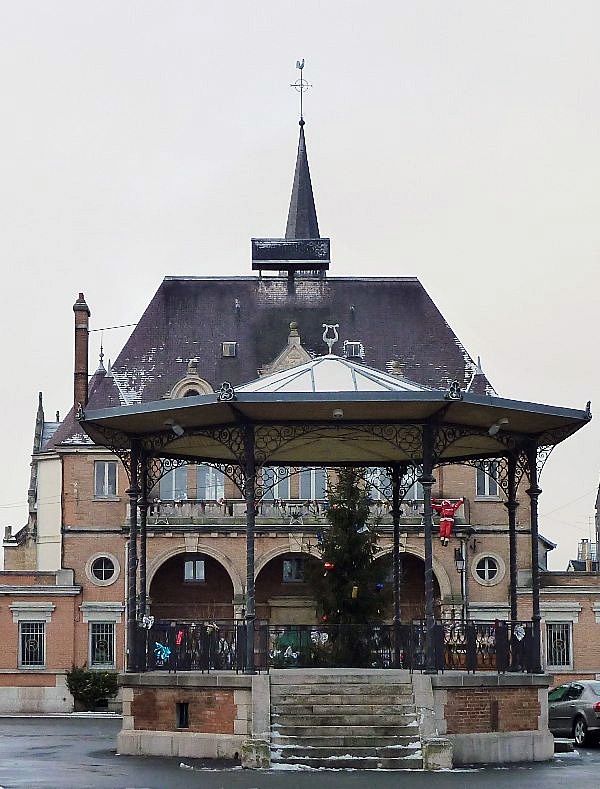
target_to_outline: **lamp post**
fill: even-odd
[[[461,540],[460,547],[455,548],[454,557],[456,568],[460,575],[461,581],[462,621],[469,622],[468,588],[467,567],[467,556],[468,546],[466,540]]]

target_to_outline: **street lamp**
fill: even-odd
[[[468,597],[468,593],[467,552],[468,548],[467,541],[461,541],[461,546],[455,548],[454,555],[455,564],[457,571],[460,575],[461,583],[462,618],[465,623],[469,620]]]
[[[454,553],[454,557],[456,568],[459,573],[463,573],[465,569],[465,560],[460,547],[456,547]]]

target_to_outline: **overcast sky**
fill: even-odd
[[[265,1],[261,2],[26,0],[0,2],[0,255],[3,289],[0,329],[2,380],[0,391],[4,464],[0,482],[0,525],[23,526],[38,389],[43,390],[47,419],[72,404],[73,302],[82,290],[92,311],[92,329],[136,322],[164,275],[249,275],[251,237],[284,234],[297,142],[296,58],[306,58],[305,76],[314,86],[305,98],[306,136],[321,233],[332,238],[332,275],[417,276],[472,356],[481,355],[486,374],[502,396],[580,408],[599,399],[598,333],[600,138],[600,2],[568,2],[437,2]],[[599,472],[599,417],[553,453],[542,476],[541,531],[558,544],[551,566],[563,570],[581,538],[589,536]],[[104,332],[105,354],[114,359],[127,336],[123,330]],[[96,366],[100,332],[91,335],[91,370]]]

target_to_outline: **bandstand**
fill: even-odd
[[[400,506],[404,492],[416,478],[422,484],[424,504],[425,621],[424,668],[427,673],[436,673],[433,558],[432,543],[434,529],[431,496],[435,467],[455,463],[475,464],[492,459],[496,461],[497,481],[504,494],[508,517],[510,596],[510,620],[517,621],[517,486],[525,477],[530,509],[530,556],[532,576],[531,673],[540,673],[540,593],[538,547],[538,523],[539,475],[552,449],[591,420],[590,407],[583,411],[463,392],[456,381],[445,391],[429,388],[395,375],[391,375],[331,354],[235,388],[225,381],[218,393],[98,410],[78,410],[79,423],[92,440],[118,454],[129,475],[130,525],[128,547],[127,624],[128,672],[146,671],[140,625],[146,613],[146,522],[149,492],[165,472],[178,465],[196,462],[215,466],[235,482],[246,502],[246,591],[244,672],[255,674],[255,573],[254,550],[256,503],[260,498],[261,470],[266,467],[355,467],[383,469],[390,483],[394,541],[393,554],[394,623],[399,626]]]

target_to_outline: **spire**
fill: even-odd
[[[304,121],[301,117],[297,158],[285,236],[286,239],[316,239],[320,238],[306,149],[304,130]]]
[[[294,281],[296,276],[323,278],[330,265],[330,239],[320,236],[309,169],[304,131],[303,104],[303,94],[311,85],[303,78],[304,60],[297,62],[296,66],[300,73],[298,80],[292,85],[300,94],[300,130],[297,157],[285,236],[283,239],[252,238],[252,269],[262,277],[264,271],[276,271],[281,276],[288,275],[288,294],[294,294]]]
[[[103,346],[103,333],[102,331],[101,339],[99,355],[99,365],[96,371],[96,373],[106,372],[103,362],[104,357]]]

